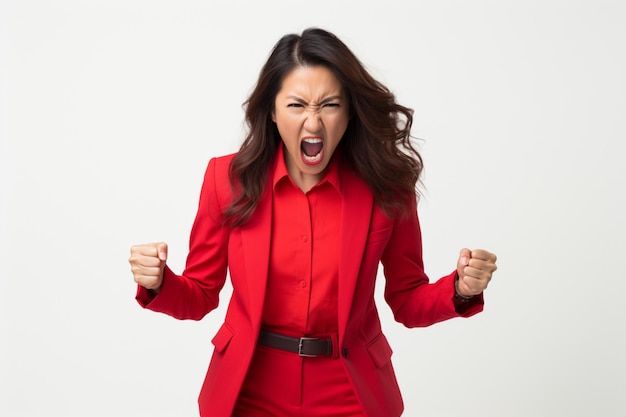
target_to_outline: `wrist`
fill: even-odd
[[[455,290],[454,294],[454,298],[462,302],[467,302],[471,300],[476,296],[472,295],[465,295],[460,292],[458,287],[459,277],[457,273],[454,283]]]

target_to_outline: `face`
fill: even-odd
[[[343,87],[332,71],[321,65],[311,67],[297,67],[284,78],[281,88],[275,99],[275,107],[271,117],[277,126],[286,150],[285,156],[287,169],[294,182],[305,192],[320,181],[347,127],[349,119],[347,99],[344,94]]]

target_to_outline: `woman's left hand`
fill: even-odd
[[[492,277],[493,272],[497,270],[496,262],[497,258],[495,254],[489,252],[481,249],[471,250],[465,248],[461,250],[457,264],[458,281],[456,289],[460,295],[468,297],[482,293],[487,287]]]

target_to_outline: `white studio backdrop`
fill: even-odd
[[[281,35],[316,25],[333,31],[358,55],[375,76],[395,92],[399,101],[415,110],[414,136],[419,137],[426,167],[424,196],[420,204],[426,269],[433,280],[453,269],[461,247],[484,247],[499,255],[499,268],[486,295],[486,311],[468,320],[458,319],[424,329],[405,329],[394,321],[379,296],[384,329],[394,348],[393,360],[406,403],[406,416],[626,416],[624,340],[626,171],[623,160],[626,106],[626,5],[619,1],[323,1],[309,2],[94,0],[16,0],[1,2],[0,110],[2,197],[0,301],[0,415],[10,417],[195,416],[197,395],[212,351],[210,340],[223,318],[228,289],[220,309],[199,322],[183,322],[141,309],[134,300],[134,288],[127,260],[131,244],[162,240],[170,243],[170,266],[181,272],[204,169],[210,157],[236,151],[244,135],[242,107],[271,48]]]

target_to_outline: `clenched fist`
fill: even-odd
[[[163,272],[167,258],[168,247],[166,243],[152,243],[132,246],[130,251],[131,255],[129,261],[135,282],[147,289],[152,290],[158,293],[161,287],[163,280]]]
[[[479,294],[486,289],[492,277],[493,272],[497,269],[496,262],[496,255],[481,249],[476,250],[462,249],[457,264],[457,271],[459,278],[457,284],[457,291],[460,295],[468,297]]]

